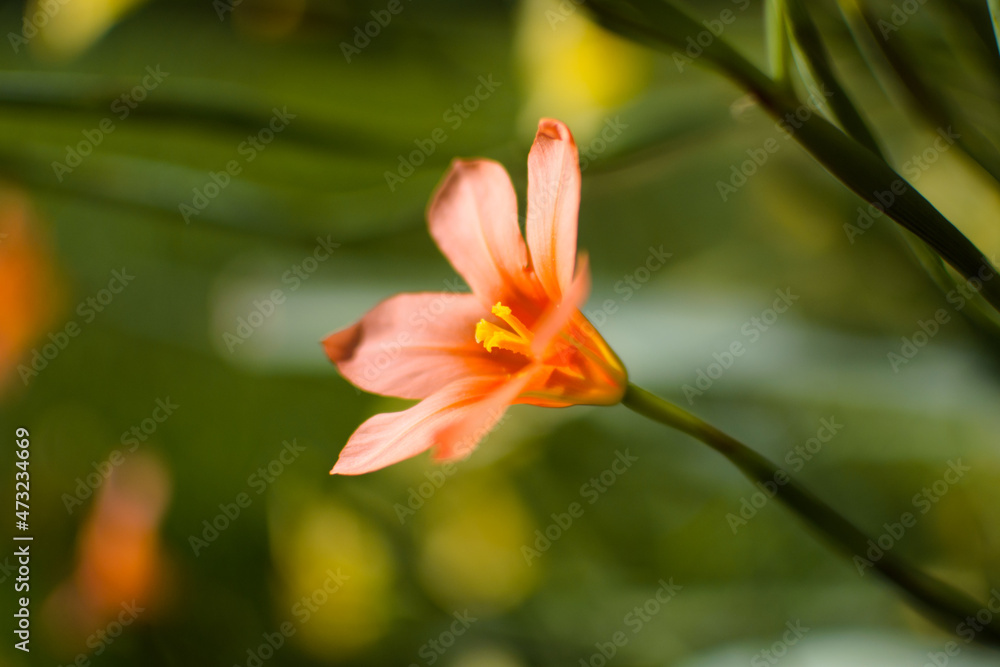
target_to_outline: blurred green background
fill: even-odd
[[[680,71],[669,53],[654,53],[598,29],[574,2],[255,0],[203,2],[55,0],[0,6],[0,171],[0,319],[5,488],[13,496],[15,427],[31,432],[31,654],[13,650],[9,631],[0,660],[3,665],[441,665],[460,667],[559,665],[923,665],[951,638],[918,615],[872,573],[831,552],[779,505],[767,501],[743,526],[732,522],[756,491],[717,454],[620,408],[515,409],[469,460],[441,469],[424,456],[357,479],[327,475],[348,435],[368,416],[406,403],[360,393],[337,375],[318,342],[393,292],[450,289],[457,277],[426,234],[423,207],[453,156],[489,156],[507,165],[523,205],[526,157],[539,116],[560,117],[573,129],[585,162],[579,236],[595,275],[587,312],[639,384],[688,406],[684,391],[735,341],[747,347],[690,408],[772,457],[876,537],[908,510],[920,518],[893,548],[983,601],[1000,582],[1000,417],[995,338],[926,276],[901,235],[883,219],[852,240],[860,202],[781,132],[744,92],[695,64]],[[935,93],[994,137],[1000,65],[982,2],[922,4],[892,36]],[[935,131],[892,77],[868,69],[833,2],[810,6],[841,74],[898,167],[933,146]],[[1000,246],[998,184],[956,147],[939,153],[910,180],[991,256]],[[764,64],[762,2],[689,2],[699,18],[737,11],[724,37]],[[914,499],[959,459],[971,469],[923,514]],[[824,418],[844,426],[800,465],[785,457],[817,436]],[[948,665],[994,665],[997,658],[963,643]],[[0,568],[5,609],[16,608],[10,545]],[[769,319],[778,289],[798,297],[786,313]],[[754,173],[724,199],[718,187],[741,169]],[[625,451],[637,460],[625,473],[600,476]],[[645,271],[651,248],[672,254],[661,269]],[[557,525],[573,501],[585,510],[568,528]],[[668,603],[651,602],[670,581],[682,587]],[[743,167],[765,144],[778,147],[757,167]],[[930,337],[920,333],[940,310],[948,317]],[[874,2],[871,11],[892,21],[893,4]],[[924,341],[903,364],[905,339]]]

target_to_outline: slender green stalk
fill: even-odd
[[[765,5],[765,17],[766,39],[770,69],[775,83],[787,91],[791,89],[790,68],[791,58],[790,46],[786,30],[786,19],[785,0],[768,0]]]
[[[930,617],[950,632],[956,632],[959,624],[976,615],[985,607],[961,592],[921,571],[894,552],[884,550],[880,558],[873,560],[866,555],[871,546],[869,537],[845,518],[790,477],[787,473],[765,457],[689,412],[630,383],[622,402],[628,408],[648,418],[691,435],[723,455],[754,483],[764,485],[792,511],[822,537],[846,554],[863,558],[876,570],[900,589]],[[993,615],[990,623],[975,638],[986,644],[1000,645],[1000,621]]]

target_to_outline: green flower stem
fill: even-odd
[[[914,602],[945,629],[955,633],[959,624],[974,616],[985,607],[947,584],[924,573],[889,549],[878,560],[867,560],[866,552],[870,549],[868,536],[824,502],[800,485],[783,470],[763,456],[689,412],[630,383],[622,402],[628,408],[648,418],[686,433],[706,444],[727,458],[750,480],[774,489],[775,496],[825,539],[848,555],[861,557],[872,563],[872,567],[897,586]],[[981,642],[1000,646],[1000,623],[994,614],[992,620],[975,638]]]

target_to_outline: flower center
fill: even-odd
[[[486,350],[490,352],[497,348],[523,355],[528,357],[532,356],[531,347],[533,333],[516,317],[512,314],[511,309],[498,302],[491,309],[492,314],[499,318],[511,328],[505,329],[498,325],[483,319],[477,324],[475,335],[476,341],[483,344]]]

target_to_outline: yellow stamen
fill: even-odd
[[[483,319],[477,324],[475,333],[476,341],[483,344],[487,351],[492,351],[495,347],[531,357],[531,343],[533,336],[532,332],[516,317],[512,314],[511,309],[497,302],[490,311],[508,325],[513,331],[502,328],[498,325],[487,321]]]

